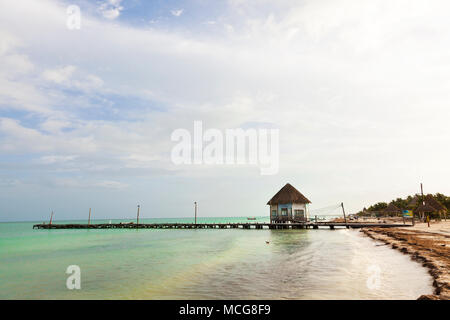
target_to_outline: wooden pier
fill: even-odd
[[[142,223],[124,223],[86,224],[37,224],[33,226],[33,229],[113,229],[306,229],[313,228],[311,229],[327,228],[331,229],[340,228],[355,228],[378,227],[386,228],[399,227],[406,227],[412,225],[379,223],[362,223],[324,222],[305,222],[303,223],[154,223],[150,224]]]

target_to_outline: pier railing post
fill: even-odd
[[[139,225],[139,219],[140,209],[140,205],[138,205],[137,208],[137,225]]]
[[[194,223],[197,224],[197,202],[194,202],[195,210],[195,216]]]

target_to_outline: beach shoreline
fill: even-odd
[[[417,299],[450,300],[450,221],[441,221],[439,222],[431,222],[430,227],[425,223],[418,223],[414,226],[385,229],[383,228],[367,228],[361,229],[362,233],[376,241],[380,241],[405,254],[409,254],[412,260],[421,262],[424,267],[428,268],[429,272],[433,279],[434,294],[430,295],[422,295]]]

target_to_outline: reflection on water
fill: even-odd
[[[0,268],[0,298],[51,299],[387,299],[415,299],[420,295],[432,292],[432,280],[426,270],[406,256],[385,246],[381,246],[354,230],[130,230],[30,230],[30,223],[0,224],[1,237],[0,246],[1,263]],[[67,290],[65,286],[67,265],[79,264],[82,274],[82,290]]]
[[[397,299],[415,299],[422,294],[431,292],[431,278],[425,269],[410,260],[409,257],[388,248],[376,245],[372,240],[365,238],[356,231],[348,230],[331,231],[327,230],[272,230],[267,235],[261,234],[252,235],[253,241],[247,238],[245,246],[249,248],[242,260],[237,263],[223,265],[188,287],[183,287],[180,296],[183,292],[196,298],[231,299]],[[266,236],[270,239],[270,245],[266,246],[257,244]],[[377,286],[373,287],[370,277],[378,277]],[[372,272],[380,269],[380,274]]]

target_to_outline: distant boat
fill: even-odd
[[[247,217],[247,220],[256,220],[256,217]]]

